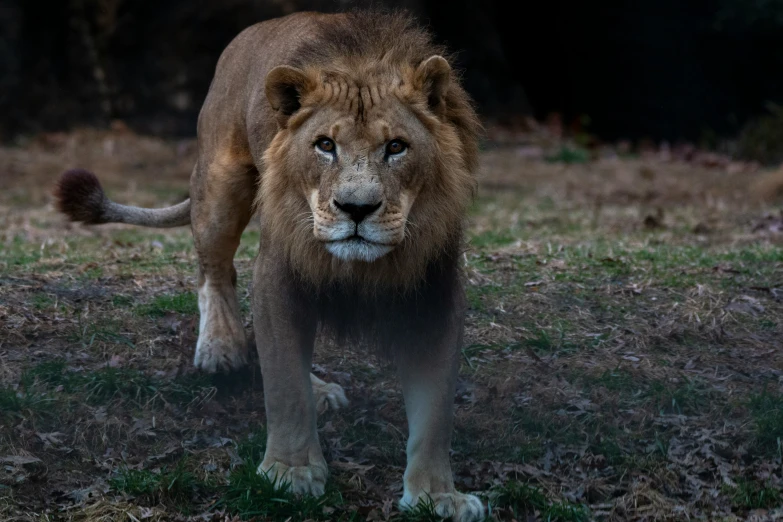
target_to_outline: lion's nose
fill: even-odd
[[[348,214],[355,223],[359,224],[363,219],[377,210],[381,207],[382,202],[379,202],[371,204],[364,204],[342,203],[338,202],[335,198],[334,205],[340,210]]]

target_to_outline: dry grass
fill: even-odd
[[[600,159],[574,164],[527,159],[527,150],[510,147],[484,152],[480,193],[472,211],[466,262],[470,308],[459,391],[453,461],[458,487],[486,495],[495,519],[602,520],[764,520],[782,516],[783,360],[783,237],[774,199],[758,204],[753,192],[768,176],[733,164],[711,169],[658,157]],[[324,342],[317,351],[316,372],[346,387],[352,408],[320,418],[320,430],[333,476],[328,502],[310,505],[282,496],[282,502],[246,472],[262,450],[263,398],[257,370],[237,385],[194,375],[189,366],[197,329],[192,244],[188,230],[152,231],[116,226],[88,228],[66,224],[52,210],[47,191],[62,168],[79,166],[95,170],[117,201],[160,206],[183,198],[193,160],[192,142],[170,143],[121,132],[84,131],[46,137],[0,152],[0,458],[0,517],[4,520],[227,520],[257,515],[259,520],[400,520],[395,506],[404,462],[405,423],[400,394],[392,370],[360,353]],[[244,290],[259,234],[252,226],[246,233],[236,261]],[[431,520],[425,508],[407,520]]]

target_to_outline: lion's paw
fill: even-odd
[[[311,382],[316,405],[317,413],[322,414],[329,409],[336,410],[347,407],[349,402],[342,387],[335,383],[328,383],[311,374]]]
[[[407,490],[400,502],[401,509],[410,509],[416,506],[420,502],[432,502],[436,514],[441,517],[458,522],[476,522],[484,520],[485,514],[483,503],[476,496],[468,494],[464,494],[456,492],[450,493],[437,493],[429,494],[422,492],[414,498]]]
[[[215,373],[221,371],[229,372],[239,370],[247,366],[248,362],[247,354],[242,350],[237,347],[236,343],[226,341],[218,339],[210,339],[204,342],[199,342],[194,359],[194,365],[195,367],[208,373]]]
[[[247,342],[243,327],[237,311],[232,310],[225,297],[216,289],[212,288],[205,284],[199,290],[200,328],[194,359],[194,366],[208,373],[215,373],[219,371],[229,372],[239,370],[248,365],[248,357]]]
[[[279,487],[283,484],[290,483],[290,491],[297,495],[310,495],[318,497],[324,494],[326,481],[328,476],[328,470],[325,464],[311,464],[304,466],[289,466],[280,462],[276,461],[269,463],[265,460],[258,468],[257,473],[260,475],[265,475]]]

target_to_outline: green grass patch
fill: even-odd
[[[133,305],[134,300],[131,296],[123,295],[114,295],[112,298],[112,305],[118,307],[129,307]]]
[[[120,469],[116,475],[109,480],[110,486],[115,490],[137,498],[148,504],[153,505],[165,502],[173,504],[183,511],[189,511],[190,500],[195,497],[199,490],[209,488],[209,485],[201,481],[190,471],[186,467],[184,458],[177,463],[174,468],[157,473],[147,470],[137,470],[126,468]]]
[[[9,387],[2,387],[0,390],[0,419],[4,418],[19,417],[29,414],[36,416],[48,415],[52,412],[53,404],[53,400],[47,396],[24,390],[17,391]]]
[[[572,503],[565,500],[550,500],[539,487],[529,483],[512,480],[501,486],[494,487],[488,495],[491,508],[498,508],[510,511],[515,519],[523,520],[538,513],[538,520],[557,522],[586,522],[590,520],[590,512],[585,505]]]
[[[578,146],[571,146],[563,145],[555,152],[550,154],[545,158],[547,162],[554,163],[580,164],[589,162],[591,158],[590,153],[588,150]]]
[[[594,441],[589,447],[591,453],[595,455],[603,455],[609,465],[616,465],[622,463],[626,457],[626,453],[616,439],[612,437],[601,437]]]
[[[79,275],[78,279],[83,280],[95,280],[100,279],[104,274],[104,270],[100,267],[91,267],[86,269]]]
[[[164,402],[186,405],[205,400],[211,397],[214,392],[216,391],[210,375],[201,372],[179,376],[172,380],[162,382],[158,389],[159,396]]]
[[[194,315],[198,313],[198,304],[196,295],[190,291],[178,294],[169,294],[156,297],[153,301],[147,304],[137,306],[135,312],[139,315],[157,317],[162,317],[171,312],[176,313],[190,315]]]
[[[250,260],[254,259],[259,250],[260,240],[260,231],[255,229],[246,229],[242,235],[240,245],[236,254],[235,259],[243,259]]]
[[[349,443],[364,443],[371,440],[372,454],[364,455],[374,462],[395,465],[404,465],[405,459],[404,453],[405,447],[405,440],[398,430],[390,429],[390,425],[384,422],[374,421],[364,417],[358,417],[359,413],[357,411],[355,420],[349,420],[342,433],[343,439]]]
[[[72,393],[79,387],[82,381],[82,376],[74,372],[68,370],[65,361],[59,360],[46,361],[24,371],[21,376],[20,383],[25,389],[30,390],[37,388],[47,388],[61,386],[66,393]]]
[[[586,374],[582,374],[575,378],[581,380],[586,389],[601,387],[616,394],[622,403],[642,403],[654,407],[659,414],[697,415],[703,413],[706,409],[719,403],[719,397],[703,383],[694,379],[684,379],[680,382],[674,383],[657,380],[647,381],[641,376],[632,374],[626,368],[617,368],[605,371],[598,376]]]
[[[153,402],[157,405],[164,403],[172,403],[180,405],[187,405],[209,399],[214,392],[214,387],[210,384],[208,376],[204,375],[181,376],[173,380],[160,380],[152,378],[142,372],[132,369],[105,367],[83,376],[83,388],[90,403],[97,404],[107,403],[116,400],[141,404],[146,404]]]
[[[41,259],[40,245],[33,245],[22,234],[17,234],[11,241],[6,243],[0,242],[0,266],[7,269],[18,268],[23,268],[36,263]]]
[[[539,411],[524,407],[513,408],[511,413],[512,433],[522,432],[531,444],[537,444],[542,446],[547,443],[566,444],[564,445],[575,444],[581,441],[583,437],[579,430],[579,420],[566,416],[556,414],[558,407],[552,407],[548,409]]]
[[[215,390],[209,376],[201,373],[184,375],[171,380],[155,379],[138,370],[127,368],[104,367],[90,372],[77,372],[70,370],[64,360],[54,360],[41,363],[24,371],[20,380],[21,387],[29,397],[48,397],[54,389],[61,387],[61,391],[70,396],[63,399],[79,402],[84,401],[93,405],[103,404],[115,401],[128,402],[144,405],[153,402],[157,405],[167,403],[185,406],[210,399]],[[23,406],[14,406],[13,411],[19,411]]]
[[[692,379],[687,379],[683,382],[673,385],[658,380],[651,382],[648,388],[644,393],[644,397],[653,402],[658,410],[662,414],[697,415],[703,413],[705,409],[709,408],[714,397],[712,392],[706,388],[704,384]]]
[[[487,231],[473,235],[470,239],[470,244],[475,248],[482,249],[486,248],[501,247],[512,243],[517,239],[507,230],[489,230]]]
[[[297,496],[290,490],[290,483],[278,480],[274,477],[258,474],[257,469],[263,458],[266,437],[262,430],[237,445],[237,453],[244,461],[232,471],[221,497],[214,506],[219,509],[224,509],[229,513],[246,520],[252,518],[276,520],[360,520],[355,513],[341,512],[342,498],[338,491],[328,481],[325,494],[317,498],[310,496]]]
[[[135,370],[109,367],[105,367],[91,373],[84,375],[83,388],[86,394],[87,401],[93,404],[100,404],[109,402],[116,399],[143,404],[147,402],[158,393],[159,384],[142,372]]]
[[[765,388],[761,394],[750,397],[748,405],[753,418],[755,442],[758,449],[765,454],[783,457],[783,395],[771,393]]]
[[[80,314],[76,330],[69,336],[69,341],[81,343],[86,348],[90,348],[97,343],[104,343],[114,345],[124,345],[135,349],[135,345],[131,339],[121,333],[122,326],[119,321],[110,320],[102,321],[98,323],[83,324],[81,315]]]
[[[420,498],[418,504],[402,512],[398,515],[392,518],[392,522],[442,522],[444,519],[435,512],[435,505],[433,501],[430,497]]]
[[[574,335],[570,334],[574,328],[568,321],[561,320],[556,322],[551,329],[535,328],[532,336],[529,336],[522,340],[520,344],[510,346],[511,349],[520,347],[529,348],[538,353],[547,354],[553,353],[568,354],[572,354],[582,350],[598,346],[604,340],[604,336],[596,336],[584,341],[574,339]]]
[[[37,310],[45,310],[50,308],[54,305],[55,301],[50,295],[43,293],[37,293],[32,296],[31,301],[32,306]]]
[[[737,510],[744,511],[759,509],[768,509],[783,506],[783,496],[780,491],[776,488],[753,481],[743,480],[737,480],[735,488],[724,484],[721,490],[729,499],[733,508]]]
[[[607,370],[597,377],[589,376],[584,376],[583,379],[587,387],[591,387],[600,386],[610,391],[620,393],[629,394],[639,390],[641,385],[637,377],[636,377],[626,370],[622,368],[616,368],[612,370]]]

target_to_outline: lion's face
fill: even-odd
[[[445,245],[459,241],[462,215],[472,192],[475,149],[474,114],[450,87],[450,67],[444,58],[436,55],[419,64],[390,67],[373,63],[367,69],[349,63],[331,70],[302,70],[286,66],[275,67],[266,77],[266,96],[275,112],[279,129],[264,154],[264,171],[257,200],[271,242],[282,250],[299,272],[312,281],[348,279],[390,283],[415,280]],[[451,106],[446,101],[447,90],[454,99]]]
[[[306,122],[298,128],[290,144],[289,153],[303,161],[296,170],[299,175],[302,194],[309,205],[312,222],[312,234],[332,255],[342,260],[371,262],[388,253],[405,240],[407,227],[416,225],[409,221],[410,211],[422,186],[432,172],[436,152],[432,137],[422,123],[395,97],[389,94],[363,113],[361,120],[355,111],[346,110],[338,104],[325,104],[315,108]]]

